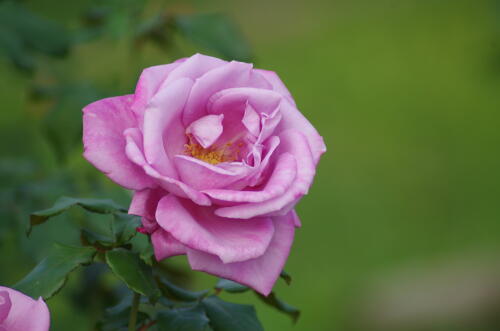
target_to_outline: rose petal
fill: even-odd
[[[139,191],[135,191],[128,211],[129,214],[134,215],[141,216],[153,220],[155,216],[157,205],[159,201],[164,195],[169,194],[159,187],[155,189],[147,189]]]
[[[160,185],[164,189],[169,192],[183,198],[187,198],[200,205],[208,206],[211,205],[210,199],[204,194],[192,188],[181,181],[162,175],[155,169],[150,166],[146,161],[141,151],[134,138],[134,137],[137,130],[130,129],[125,131],[125,135],[127,140],[127,155],[133,162],[142,167],[147,175],[156,180],[156,184]]]
[[[293,155],[289,153],[283,153],[278,159],[273,172],[263,189],[258,191],[242,191],[218,189],[205,190],[201,191],[214,199],[235,202],[260,202],[268,200],[281,195],[285,193],[287,189],[291,186],[296,177],[296,172],[297,172],[295,159]]]
[[[152,180],[145,174],[143,170],[128,159],[125,152],[125,148],[126,142],[123,133],[125,129],[138,126],[134,116],[130,108],[131,96],[120,96],[97,101],[87,106],[83,110],[83,129],[84,157],[97,168],[118,184],[129,189],[139,190],[153,186]]]
[[[278,153],[289,152],[295,157],[297,164],[297,176],[292,186],[282,195],[266,201],[258,203],[252,203],[216,209],[215,214],[222,217],[247,219],[262,215],[274,213],[283,209],[294,205],[294,201],[306,194],[312,182],[315,172],[315,166],[313,162],[311,153],[306,138],[299,132],[295,130],[288,130],[281,133],[280,138],[281,141],[277,151]]]
[[[252,135],[256,137],[259,135],[260,129],[260,117],[259,115],[251,105],[247,102],[242,122],[246,128]]]
[[[227,170],[219,166],[210,164],[194,158],[183,155],[178,155],[173,159],[178,170],[180,177],[183,182],[197,190],[201,190],[213,188],[223,188],[228,186],[246,176],[251,170],[249,167],[245,167],[242,163],[240,167],[234,167],[230,170]]]
[[[186,247],[178,241],[171,235],[167,232],[161,229],[158,229],[152,234],[151,239],[154,250],[155,257],[158,262],[169,257],[175,256],[182,255],[186,254]]]
[[[295,210],[293,210],[291,211],[292,215],[293,219],[294,219],[294,223],[295,227],[299,227],[298,228],[302,227],[301,221],[300,218]]]
[[[8,292],[11,303],[11,308],[7,318],[3,321],[2,326],[7,331],[48,331],[50,326],[50,314],[47,306],[41,298],[36,301],[29,297],[19,292],[6,287],[0,287],[0,292]]]
[[[165,146],[175,145],[181,150],[186,140],[180,120],[182,111],[189,95],[193,82],[190,78],[182,78],[177,80],[158,92],[148,105],[144,115],[144,127],[143,132],[144,138],[144,152],[147,162],[161,174],[177,180],[178,176],[172,161],[167,155]],[[177,130],[178,134],[176,138],[171,136],[171,140],[165,142],[164,135],[171,130]]]
[[[7,291],[0,291],[0,326],[2,323],[7,317],[10,311],[12,303],[11,302],[9,294]]]
[[[189,78],[195,80],[203,75],[208,72],[216,68],[227,64],[227,61],[222,60],[217,58],[200,54],[195,54],[187,59],[170,73],[167,78],[159,88],[162,89],[169,84],[174,81],[181,78]]]
[[[207,115],[191,123],[186,130],[186,134],[192,134],[200,145],[204,148],[210,147],[219,137],[222,134],[223,130],[222,122],[224,118],[223,114],[219,115]]]
[[[294,223],[292,215],[287,215],[274,218],[275,229],[273,238],[269,246],[264,254],[257,258],[242,262],[230,263],[223,263],[217,256],[192,249],[187,250],[188,259],[192,269],[202,271],[249,286],[262,294],[267,296],[271,291],[273,286],[284,267],[286,261],[288,257],[294,236]]]
[[[255,69],[255,71],[262,75],[272,86],[274,91],[275,91],[286,97],[289,102],[295,106],[295,102],[288,89],[275,72],[266,70],[259,69]]]
[[[272,156],[279,145],[280,144],[280,140],[278,136],[272,136],[266,141],[265,146],[265,155],[263,159],[257,164],[258,169],[256,173],[254,174],[249,182],[249,186],[254,186],[259,185],[261,181],[264,173],[267,168],[267,166],[270,161]],[[260,161],[260,155],[259,158]]]
[[[257,218],[245,221],[241,220],[229,220],[218,217],[212,213],[214,208],[200,207],[186,200],[179,199],[173,195],[168,195],[160,200],[156,215],[157,221],[162,228],[183,244],[190,248],[216,255],[225,263],[243,261],[261,256],[266,250],[273,235],[274,229],[272,220],[268,218]]]
[[[260,75],[254,72],[251,64],[233,61],[208,72],[197,80],[193,86],[191,94],[183,113],[183,123],[187,125],[206,114],[207,107],[207,102],[214,93],[232,87],[242,87],[271,88],[270,84]]]
[[[265,88],[241,87],[230,86],[230,87],[219,91],[211,96],[208,101],[207,108],[208,113],[213,114],[219,114],[237,110],[244,111],[247,104],[250,104],[257,113],[270,113],[276,110],[280,104],[283,96],[276,92]]]
[[[154,66],[144,69],[141,74],[137,83],[131,108],[138,118],[138,123],[142,125],[143,114],[149,101],[157,92],[163,82],[171,72],[181,64],[186,59],[181,59],[173,63],[162,65]]]
[[[322,138],[314,127],[292,103],[283,100],[280,107],[280,110],[283,117],[276,131],[278,132],[290,129],[294,129],[301,132],[307,138],[315,165],[319,162],[320,156],[326,151],[326,147]]]
[[[169,177],[163,176],[150,166],[146,165],[144,169],[146,173],[157,180],[161,186],[163,188],[171,193],[176,195],[182,198],[186,198],[191,200],[199,205],[206,206],[210,206],[211,202],[209,198],[204,194],[196,190],[182,182],[178,180]]]

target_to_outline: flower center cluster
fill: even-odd
[[[226,143],[222,146],[213,146],[206,148],[203,147],[192,138],[189,143],[184,145],[186,154],[200,160],[213,165],[216,165],[223,162],[233,162],[239,160],[241,152],[240,149],[244,146],[242,142],[235,144],[231,142]]]

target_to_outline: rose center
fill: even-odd
[[[211,164],[215,165],[224,162],[230,162],[239,161],[241,154],[241,148],[245,145],[241,142],[237,143],[229,142],[221,146],[216,146],[214,145],[207,148],[202,147],[196,140],[188,136],[190,141],[189,144],[185,144],[185,153],[188,155],[205,162]]]

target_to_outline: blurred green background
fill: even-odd
[[[234,1],[152,1],[145,12],[202,13],[221,12],[231,17],[250,44],[256,67],[277,71],[292,93],[300,109],[324,137],[328,150],[319,164],[318,174],[309,195],[297,207],[304,226],[298,232],[286,269],[294,278],[291,287],[279,281],[275,291],[284,299],[302,310],[301,318],[294,326],[287,317],[260,304],[252,294],[225,296],[229,301],[254,303],[266,330],[499,330],[500,306],[500,122],[500,2],[489,0],[384,0]],[[8,58],[0,57],[0,135],[1,159],[0,284],[10,285],[18,281],[42,257],[53,240],[70,243],[78,240],[78,232],[71,227],[82,214],[61,218],[36,229],[29,240],[23,234],[29,212],[49,206],[60,195],[111,197],[126,205],[130,197],[83,160],[79,142],[81,105],[104,96],[131,93],[142,68],[199,52],[221,55],[175,34],[161,42],[139,44],[119,35],[131,22],[117,18],[109,36],[78,43],[65,58],[37,57],[37,68],[31,73],[17,70]],[[99,313],[102,302],[82,301],[82,275],[75,274],[62,294],[48,302],[52,310],[53,330],[91,330]],[[75,32],[80,26],[80,17],[92,1],[25,1],[24,7]],[[215,278],[197,273],[192,283],[196,289],[213,285]],[[50,86],[56,81],[64,87],[47,92],[38,86]],[[135,5],[130,0],[121,2],[120,8]],[[184,258],[175,258],[173,263],[185,266]],[[54,101],[53,94],[63,95]]]

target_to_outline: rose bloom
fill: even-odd
[[[0,331],[48,331],[50,326],[50,316],[48,308],[44,301],[40,297],[37,301],[19,292],[9,288],[0,286]]]
[[[291,95],[275,72],[252,68],[251,64],[233,61],[228,62],[212,57],[198,54],[169,64],[147,68],[142,72],[133,95],[118,96],[97,101],[84,108],[83,129],[84,157],[119,185],[135,191],[128,213],[142,216],[143,232],[150,234],[157,260],[186,253],[191,269],[199,270],[247,285],[265,295],[269,294],[287,259],[294,237],[294,228],[301,225],[294,207],[311,185],[320,156],[326,151],[323,139],[297,108]]]

